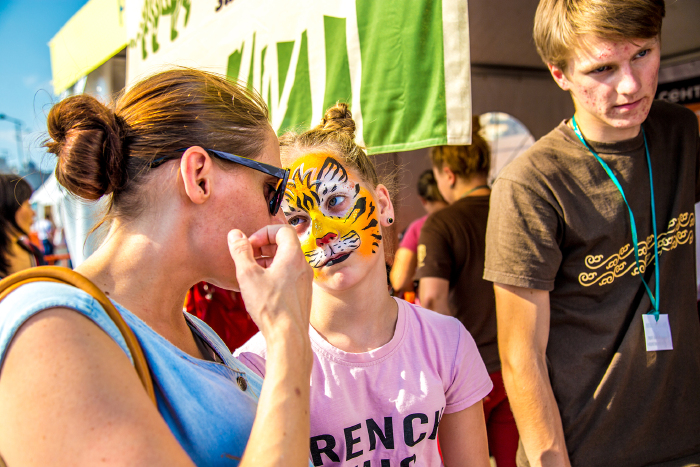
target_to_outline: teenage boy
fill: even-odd
[[[683,466],[700,464],[700,323],[696,312],[694,202],[700,199],[698,122],[692,112],[674,105],[654,100],[660,59],[660,31],[665,8],[663,0],[541,0],[535,17],[534,40],[557,85],[571,94],[576,112],[504,169],[493,187],[487,233],[485,278],[495,283],[499,344],[505,385],[521,437],[520,465],[572,466]]]

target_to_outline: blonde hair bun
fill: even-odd
[[[340,132],[346,133],[351,139],[355,138],[356,125],[347,104],[339,102],[332,107],[328,109],[325,113],[320,126],[325,130]]]

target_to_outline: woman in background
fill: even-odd
[[[429,169],[423,172],[419,178],[417,186],[419,196],[424,209],[427,214],[413,221],[407,228],[395,254],[394,261],[390,274],[390,280],[396,296],[409,300],[406,294],[415,293],[414,278],[417,262],[417,250],[421,229],[429,215],[447,206],[447,204],[439,191],[433,172]]]
[[[495,387],[483,402],[490,451],[499,467],[514,467],[519,436],[504,388],[497,343],[496,312],[493,284],[483,279],[485,251],[485,239],[490,197],[490,190],[487,179],[490,168],[490,148],[475,126],[471,145],[433,147],[429,153],[439,189],[449,206],[428,218],[421,231],[418,250],[418,268],[415,276],[419,279],[419,294],[422,306],[459,319],[473,337]]]
[[[35,214],[29,202],[33,191],[31,187],[25,180],[14,174],[0,174],[0,268],[0,277],[5,277],[13,273],[32,267],[44,264],[43,256],[38,248],[30,242],[28,238],[29,232],[34,220]]]

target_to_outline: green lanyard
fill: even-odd
[[[460,199],[467,197],[467,196],[476,191],[480,189],[491,188],[487,185],[480,185],[473,188],[462,195],[461,194]]]
[[[653,309],[649,314],[653,314],[657,322],[659,319],[659,306],[660,295],[659,276],[658,241],[656,223],[654,194],[652,170],[648,146],[646,137],[643,126],[641,129],[645,146],[645,150],[649,171],[651,199],[651,206],[654,240],[656,298],[655,298],[641,273],[636,225],[632,210],[626,198],[624,191],[617,178],[610,168],[590,146],[586,142],[576,122],[575,117],[572,117],[573,128],[577,136],[582,143],[595,157],[604,169],[619,191],[628,209],[629,213],[631,230],[637,267],[640,277],[650,299]]]

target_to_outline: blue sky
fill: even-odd
[[[73,15],[85,4],[88,0],[0,0],[0,113],[21,120],[29,131],[23,135],[23,146],[25,157],[29,153],[32,160],[44,170],[52,168],[55,162],[53,155],[47,155],[40,146],[46,131],[46,115],[52,103],[56,100],[51,83],[51,68],[48,42]],[[0,120],[0,157],[6,157],[11,167],[19,164],[14,125],[5,120]]]

